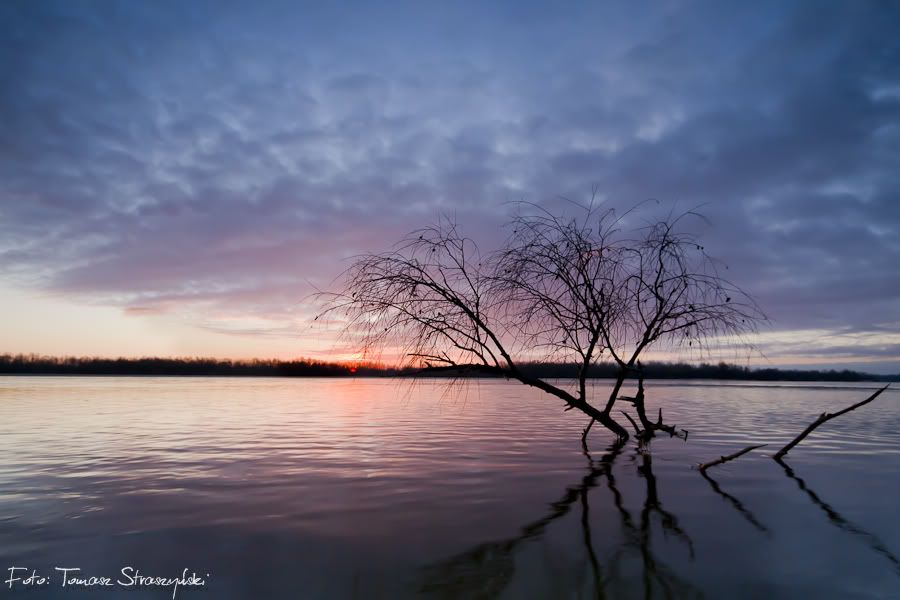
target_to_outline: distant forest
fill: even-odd
[[[271,360],[225,360],[202,358],[132,358],[58,357],[0,354],[0,375],[117,375],[140,376],[323,377],[372,376],[380,377],[395,376],[430,375],[429,370],[397,369],[368,364],[356,365],[331,363],[304,359],[287,361]],[[644,365],[645,377],[649,379],[709,379],[775,381],[900,381],[900,375],[876,375],[847,370],[790,370],[771,368],[756,369],[723,363],[694,365],[683,363],[654,362]],[[577,375],[574,365],[550,363],[526,363],[520,368],[531,376],[546,378],[571,378]],[[593,365],[588,372],[590,378],[614,378],[616,369],[613,364]],[[443,371],[431,375],[446,377],[462,374]]]

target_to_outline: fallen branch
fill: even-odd
[[[890,384],[887,384],[866,399],[860,402],[835,413],[823,413],[799,435],[775,454],[772,458],[778,461],[790,451],[794,447],[798,444],[814,430],[819,426],[828,421],[862,406],[872,401],[888,388]]]
[[[719,459],[698,465],[698,469],[703,473],[709,468],[735,459],[753,450],[766,446],[768,444],[760,444],[746,447],[744,449],[730,455],[720,457]]]

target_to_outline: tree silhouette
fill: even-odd
[[[686,230],[686,221],[700,215],[690,211],[638,223],[634,209],[622,215],[590,206],[578,208],[574,216],[563,217],[533,204],[519,203],[520,213],[508,224],[512,232],[498,250],[483,255],[473,240],[464,236],[455,222],[444,219],[439,224],[413,232],[388,252],[359,255],[344,274],[341,290],[319,294],[326,304],[318,318],[328,315],[341,321],[345,335],[366,354],[384,349],[403,355],[406,365],[418,365],[428,372],[477,373],[503,376],[540,389],[592,418],[583,435],[583,441],[595,420],[623,439],[630,435],[611,415],[626,377],[641,374],[639,358],[647,348],[662,344],[702,349],[751,331],[763,316],[749,296],[723,278],[697,238]],[[589,399],[585,381],[593,364],[610,361],[616,368],[615,384],[604,404],[594,405]],[[545,361],[569,362],[577,367],[577,382],[571,389],[531,375],[522,365]],[[630,401],[635,405],[645,439],[661,429],[674,435],[676,429],[646,417],[642,391]]]

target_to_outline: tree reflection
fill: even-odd
[[[738,498],[722,490],[717,481],[710,476],[706,470],[701,470],[700,474],[710,485],[714,492],[720,496],[732,505],[750,524],[763,533],[770,534],[769,529],[763,524],[759,520]]]
[[[701,597],[700,591],[679,576],[654,553],[652,541],[654,514],[666,535],[672,535],[683,544],[692,560],[694,555],[692,540],[679,524],[677,517],[662,506],[650,454],[639,451],[634,459],[639,459],[638,474],[646,482],[645,499],[637,520],[625,506],[623,496],[616,484],[613,465],[624,450],[624,443],[615,443],[597,460],[585,451],[588,464],[587,472],[578,484],[567,487],[561,497],[550,505],[550,509],[546,515],[523,526],[518,535],[510,538],[483,543],[462,553],[423,568],[420,592],[436,597],[495,598],[510,584],[516,571],[516,553],[528,542],[542,537],[550,524],[568,514],[575,507],[581,507],[581,527],[588,581],[582,583],[593,597],[600,598],[639,595],[646,597],[680,598]],[[589,493],[601,480],[605,480],[621,523],[622,541],[607,557],[600,558],[594,547],[591,525],[589,500],[598,497]],[[639,566],[641,574],[637,581],[627,575],[627,568],[636,562]],[[642,587],[641,595],[635,585]]]

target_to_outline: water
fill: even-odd
[[[788,456],[789,472],[768,457],[823,411],[847,406],[868,396],[869,384],[742,384],[711,382],[648,382],[647,398],[653,414],[662,406],[666,420],[691,431],[687,442],[666,437],[654,440],[649,456],[629,445],[616,455],[605,452],[610,436],[597,427],[591,437],[591,457],[583,455],[579,434],[587,419],[537,391],[499,380],[474,381],[452,390],[443,381],[405,382],[369,379],[59,378],[0,377],[0,573],[6,581],[15,565],[48,577],[45,585],[1,584],[0,598],[171,598],[174,590],[178,598],[623,598],[666,597],[749,598],[900,598],[900,522],[897,518],[900,465],[900,392],[890,389],[872,403],[822,426]],[[121,586],[123,566],[165,578],[195,571],[205,584],[191,588]],[[113,586],[63,589],[57,568],[81,568],[81,576],[110,576]],[[770,445],[710,471],[710,482],[691,466],[755,443]],[[608,381],[592,386],[599,399],[609,390]]]

